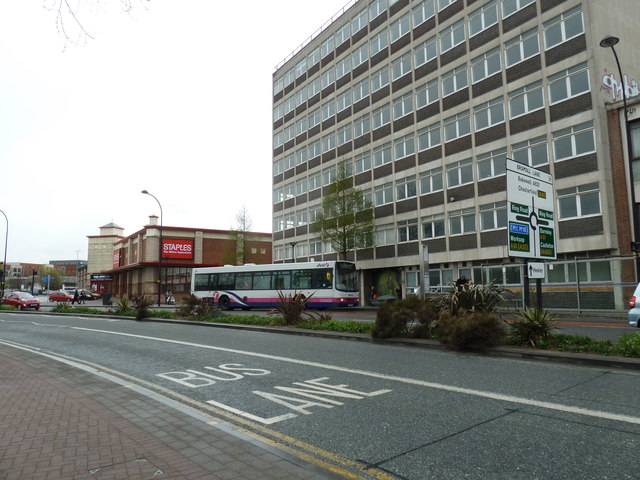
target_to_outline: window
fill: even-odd
[[[557,131],[553,133],[553,140],[554,160],[558,161],[580,156],[588,153],[595,152],[595,138],[593,126],[593,122],[588,122]]]
[[[416,197],[417,192],[416,185],[416,180],[415,176],[410,176],[396,181],[396,200],[399,201],[404,200],[410,198]]]
[[[303,178],[301,179],[296,181],[295,184],[295,192],[296,196],[306,193],[307,193],[308,189],[308,182],[307,178]]]
[[[368,20],[368,11],[366,7],[363,9],[354,16],[351,22],[351,29],[353,35],[363,28],[367,26]]]
[[[376,227],[375,232],[375,244],[378,246],[391,245],[395,244],[394,226],[391,223],[386,225],[380,225]]]
[[[318,77],[317,78],[310,82],[309,83],[307,87],[307,97],[310,98],[321,92],[321,79],[322,78]]]
[[[335,67],[336,73],[336,79],[339,79],[348,74],[351,70],[351,57],[347,56],[347,57],[337,62]]]
[[[321,124],[321,112],[320,108],[316,108],[316,109],[309,113],[307,117],[308,124],[308,128],[310,129],[317,125]]]
[[[600,195],[597,183],[585,184],[587,185],[576,186],[558,190],[557,193],[559,213],[559,218],[562,220],[581,217],[598,215],[601,213],[600,202]]]
[[[498,48],[495,48],[472,60],[472,64],[471,68],[472,74],[472,82],[476,83],[497,73],[501,70],[500,53]]]
[[[510,67],[536,55],[539,53],[539,45],[538,30],[534,28],[505,43],[505,56],[506,66]]]
[[[369,7],[369,16],[370,22],[376,18],[381,14],[386,11],[388,5],[387,0],[374,0]]]
[[[392,62],[391,69],[392,67],[392,80],[394,81],[403,76],[410,73],[412,68],[412,63],[411,54],[410,52]]]
[[[418,241],[418,224],[417,219],[409,219],[411,220],[400,221],[397,223],[398,243],[413,241]]]
[[[307,58],[305,57],[295,65],[295,77],[297,78],[306,73],[307,69]]]
[[[340,112],[350,107],[351,105],[351,92],[352,91],[348,90],[338,96],[336,102],[336,108],[337,112]]]
[[[476,228],[475,223],[475,212],[474,208],[466,208],[468,209],[455,210],[449,212],[449,233],[451,236],[465,234],[475,232]]]
[[[296,135],[297,136],[306,132],[308,128],[307,117],[305,116],[296,121],[295,125],[295,129]]]
[[[283,159],[277,159],[273,164],[273,175],[277,175],[284,172],[284,163]]]
[[[335,70],[331,68],[326,70],[321,74],[321,85],[323,89],[327,87],[335,82]]]
[[[542,86],[542,82],[538,81],[509,93],[509,113],[511,119],[518,117],[543,108],[544,106],[544,102]]]
[[[506,161],[507,157],[505,148],[500,149],[483,154],[477,156],[478,179],[480,180],[494,177],[506,174]]]
[[[504,102],[502,97],[499,97],[474,107],[474,113],[475,127],[476,131],[484,129],[504,122]]]
[[[443,97],[451,94],[468,86],[467,67],[466,65],[462,65],[442,75],[442,81]]]
[[[553,104],[574,97],[590,90],[589,78],[587,62],[584,62],[575,66],[548,77],[550,99],[550,103]]]
[[[438,167],[421,173],[420,176],[420,191],[422,195],[439,191],[443,190],[443,181],[442,168]]]
[[[307,225],[309,222],[308,213],[307,209],[303,209],[296,212],[296,226],[300,226]]]
[[[395,158],[396,160],[407,157],[415,153],[415,138],[413,134],[411,134],[395,140],[394,142]]]
[[[421,129],[417,132],[418,138],[418,147],[419,151],[423,151],[441,144],[440,123],[436,123],[429,126],[425,127]]]
[[[377,34],[372,37],[370,41],[370,54],[372,57],[376,54],[384,49],[388,46],[388,32],[386,28]]]
[[[305,146],[295,151],[296,159],[296,165],[299,165],[305,163],[308,159],[308,151],[306,146]]]
[[[436,58],[437,54],[436,37],[431,38],[416,47],[414,50],[415,68],[417,68],[422,65]]]
[[[283,82],[284,80],[284,85],[287,86],[294,82],[295,78],[295,72],[293,68],[285,72]]]
[[[438,93],[439,83],[437,78],[421,86],[417,87],[416,92],[416,109],[419,109],[437,101],[438,101]]]
[[[371,75],[371,91],[374,92],[389,84],[389,71],[388,67],[384,67],[379,70]]]
[[[311,159],[315,158],[321,155],[322,151],[321,150],[321,142],[320,140],[316,140],[308,145],[308,158]]]
[[[322,243],[320,240],[314,239],[316,240],[310,240],[309,243],[309,255],[311,256],[316,255],[320,255],[323,253],[322,248]]]
[[[353,88],[353,103],[355,103],[369,95],[369,80],[368,78],[356,84]]]
[[[335,181],[336,175],[336,170],[337,170],[335,165],[331,166],[322,170],[322,180],[323,186],[325,186],[329,185]]]
[[[393,102],[393,116],[394,120],[396,120],[412,113],[413,113],[413,93],[408,93],[396,99]]]
[[[273,230],[274,232],[278,232],[284,230],[284,221],[282,216],[278,216],[280,217],[274,217],[273,224]]]
[[[318,205],[313,205],[309,207],[309,222],[313,222],[317,221],[318,217],[322,213],[323,209],[321,205],[317,204]]]
[[[445,141],[451,141],[470,134],[470,111],[465,111],[444,120]]]
[[[352,57],[352,68],[354,69],[358,66],[364,63],[368,60],[369,56],[368,44],[366,43],[354,50]]]
[[[535,2],[535,0],[502,0],[502,17],[505,18],[515,13],[523,8],[528,5]]]
[[[309,69],[319,63],[321,58],[321,48],[317,46],[307,57],[307,65]]]
[[[506,228],[507,224],[507,216],[506,201],[491,203],[479,206],[480,214],[480,225],[481,231],[493,230]]]
[[[273,148],[275,149],[281,146],[284,142],[284,132],[282,131],[275,134],[274,135],[273,144]]]
[[[273,197],[272,199],[274,204],[281,202],[284,200],[284,191],[282,187],[278,187],[280,188],[276,188],[273,192]]]
[[[433,17],[435,14],[434,0],[423,0],[412,10],[413,16],[413,26],[414,28],[423,23],[427,20]]]
[[[465,37],[464,20],[460,20],[449,27],[440,32],[439,36],[440,38],[440,54],[445,52],[464,42],[465,41]]]
[[[284,198],[286,199],[290,199],[294,197],[295,195],[295,184],[293,181],[292,183],[286,184],[284,187]]]
[[[497,12],[496,0],[492,0],[478,9],[470,13],[468,19],[469,36],[471,37],[485,30],[491,26],[497,24],[498,19]]]
[[[457,0],[438,0],[438,11],[444,10],[447,7],[455,2]]]
[[[295,104],[295,100],[294,96],[291,96],[284,100],[284,107],[285,115],[294,110],[296,105]]]
[[[279,77],[281,78],[276,79],[274,83],[273,92],[274,96],[276,95],[284,89],[284,81],[283,77]]]
[[[447,186],[450,188],[474,182],[473,181],[472,159],[466,159],[464,160],[447,165]]]
[[[367,171],[371,170],[372,166],[371,151],[367,151],[362,153],[355,156],[354,161],[355,173],[358,174]]]
[[[577,6],[546,22],[543,25],[544,31],[545,49],[547,50],[555,46],[579,35],[584,33],[584,29],[582,15],[581,6]]]
[[[322,184],[321,183],[321,172],[315,172],[317,173],[310,174],[308,177],[308,190],[311,191],[321,188]]]
[[[399,39],[410,31],[410,17],[409,12],[393,22],[391,25],[390,31],[391,43],[392,43]]]
[[[391,144],[390,142],[383,145],[377,147],[373,149],[374,166],[377,167],[392,162],[391,149]]]
[[[376,186],[375,185],[374,190],[375,206],[379,206],[391,203],[393,202],[393,184],[391,182]]]
[[[332,132],[322,137],[322,152],[325,153],[336,148],[336,141],[335,132]]]
[[[334,100],[332,99],[322,105],[322,119],[323,121],[328,119],[334,116],[336,112],[336,105]]]
[[[284,141],[287,142],[294,138],[295,134],[295,132],[294,125],[290,125],[284,128]]]
[[[352,140],[352,126],[350,123],[338,129],[337,134],[337,142],[338,146],[346,144]]]
[[[388,104],[378,108],[372,112],[372,122],[374,130],[382,126],[387,124],[391,122],[390,111],[390,105]]]
[[[276,105],[273,110],[273,121],[275,122],[281,118],[283,117],[283,104],[281,103],[277,105]]]
[[[294,228],[295,224],[295,216],[294,212],[289,212],[291,213],[285,213],[284,218],[284,227],[285,229],[289,229]]]
[[[369,114],[365,114],[354,121],[354,138],[358,138],[366,134],[370,131],[371,127],[370,123],[370,118]]]
[[[422,218],[422,235],[424,239],[436,238],[445,236],[445,225],[444,214],[439,214],[437,215],[428,216]]]
[[[533,166],[545,165],[549,163],[548,155],[547,140],[546,136],[541,136],[514,144],[511,147],[513,158],[516,161],[523,164]]]
[[[347,23],[341,27],[336,31],[335,36],[335,45],[338,46],[347,41],[350,37],[350,23]]]

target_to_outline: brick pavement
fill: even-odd
[[[0,344],[0,480],[172,480],[176,479],[239,480],[316,480],[340,477],[286,454],[279,455],[273,448],[262,448],[259,443],[242,438],[128,388],[67,364],[42,356]]]

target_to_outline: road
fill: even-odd
[[[640,462],[640,416],[636,408],[640,390],[640,376],[637,372],[498,358],[370,343],[207,327],[0,311],[0,341],[29,347],[121,379],[205,413],[299,455],[309,455],[353,473],[353,478],[386,479],[510,479],[637,478]]]

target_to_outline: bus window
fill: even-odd
[[[335,281],[336,289],[343,291],[351,291],[353,292],[358,291],[358,275],[354,263],[336,262],[336,277]]]
[[[298,270],[292,272],[292,289],[309,289],[311,286],[311,270]]]
[[[253,275],[253,289],[258,290],[269,290],[271,287],[271,272],[255,272]]]
[[[194,291],[205,291],[210,290],[209,283],[209,278],[210,274],[196,274],[195,277]]]
[[[332,287],[332,278],[331,269],[319,269],[315,270],[312,270],[311,288],[316,289],[327,289]]]
[[[248,290],[252,289],[252,273],[237,273],[235,280],[235,289],[240,290]]]
[[[235,273],[219,273],[219,281],[218,285],[216,289],[225,290],[234,289],[235,283]]]
[[[277,290],[286,290],[291,288],[291,277],[289,271],[280,271],[278,272],[273,272],[272,277],[272,289]]]

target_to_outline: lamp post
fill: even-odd
[[[8,233],[8,219],[5,213],[0,209],[0,213],[2,213],[5,218],[6,222],[6,230],[5,239],[4,254],[3,265],[2,276],[1,295],[4,296],[6,280],[6,259],[7,255]]]
[[[638,242],[640,239],[638,215],[638,207],[635,196],[635,180],[633,175],[632,158],[632,143],[630,127],[628,116],[626,85],[618,56],[614,47],[619,43],[619,38],[612,35],[607,35],[600,41],[599,45],[604,48],[611,48],[615,59],[622,84],[622,93],[624,116],[627,150],[627,164],[630,187],[630,195],[632,211],[632,227],[633,237],[631,243],[631,249],[634,253],[636,270],[636,279],[640,282],[640,260]]]
[[[158,284],[157,301],[157,305],[160,306],[161,304],[161,296],[162,286],[161,281],[162,267],[163,229],[163,220],[162,207],[158,199],[154,195],[150,193],[146,190],[142,190],[141,193],[148,195],[155,199],[160,209],[160,226],[159,249],[158,272]]]

